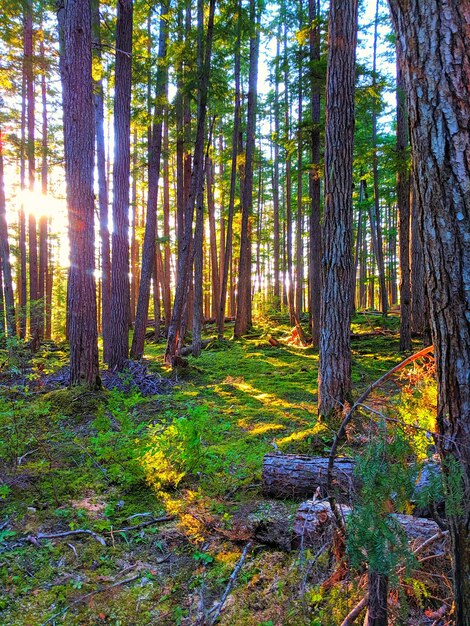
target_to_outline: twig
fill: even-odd
[[[72,543],[67,543],[67,545],[71,548],[74,553],[76,559],[77,558],[78,560],[78,556],[77,551],[75,547]]]
[[[230,577],[221,599],[217,606],[209,611],[209,615],[215,611],[215,612],[209,623],[212,626],[216,623],[220,615],[224,605],[230,592],[233,585],[243,565],[248,552],[252,546],[252,542],[250,540],[246,545],[241,556],[234,569]]]
[[[32,454],[38,450],[38,448],[37,448],[23,454],[22,456],[18,457],[17,462],[18,467],[26,457]]]
[[[359,616],[368,603],[368,595],[366,595],[348,614],[345,618],[341,624],[341,626],[351,626],[354,622]]]
[[[131,526],[113,530],[112,533],[128,532],[145,527],[158,523],[162,523],[164,522],[171,521],[176,518],[171,515],[166,515],[135,525]],[[107,531],[106,534],[111,534],[111,531]]]
[[[345,531],[345,526],[334,496],[332,494],[333,468],[337,450],[339,443],[344,436],[346,429],[354,414],[357,407],[361,405],[372,391],[388,380],[389,378],[409,364],[430,353],[434,350],[434,346],[431,345],[405,359],[400,363],[392,368],[376,381],[370,384],[353,405],[345,416],[336,434],[330,451],[327,474],[327,489],[329,497],[329,501],[337,522],[338,528],[344,535]]]
[[[64,532],[48,534],[40,533],[36,535],[29,535],[28,537],[20,539],[20,541],[28,541],[36,545],[39,540],[46,539],[52,539],[65,537],[73,535],[82,534],[86,534],[90,535],[103,546],[107,546],[106,545],[105,539],[96,533],[88,529],[78,529]]]
[[[90,597],[99,593],[104,592],[121,585],[127,584],[136,580],[141,577],[141,573],[130,578],[115,582],[111,585],[99,588],[83,596],[76,600],[66,607],[60,611],[54,614],[44,622],[40,625],[45,626],[50,623],[57,618],[63,615],[69,611],[73,607],[83,602]]]

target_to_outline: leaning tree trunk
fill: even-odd
[[[415,175],[420,222],[423,234],[427,289],[430,305],[438,384],[438,447],[456,500],[448,511],[453,554],[455,618],[457,626],[470,625],[470,292],[470,144],[467,139],[470,120],[470,49],[468,38],[470,19],[470,0],[389,0],[404,59],[404,74],[409,107],[413,165]]]
[[[129,264],[129,213],[130,141],[130,115],[132,76],[132,58],[133,0],[118,0],[118,10],[116,30],[115,91],[114,106],[114,139],[115,143],[113,173],[113,219],[111,277],[110,339],[109,343],[108,364],[111,369],[122,370],[128,357],[129,349],[130,297]]]
[[[93,388],[99,384],[97,335],[95,270],[93,165],[94,161],[94,113],[92,71],[91,11],[89,1],[69,0],[59,8],[58,17],[64,46],[61,64],[64,120],[65,163],[70,245],[69,294],[68,310],[71,372],[70,381],[72,385],[83,384]]]
[[[323,237],[321,324],[319,381],[319,413],[324,416],[341,410],[351,391],[350,323],[352,310],[353,271],[352,262],[352,226],[353,218],[352,195],[352,177],[354,117],[355,63],[356,48],[358,0],[332,0],[329,21],[329,45],[327,79],[325,169],[325,200]]]

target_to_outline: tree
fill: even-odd
[[[3,289],[6,312],[6,328],[10,336],[16,334],[15,323],[15,310],[10,255],[10,249],[8,237],[8,228],[6,212],[6,205],[4,185],[3,145],[3,139],[1,125],[0,127],[0,257],[3,280]],[[1,315],[3,320],[3,308],[1,308]]]
[[[340,411],[342,405],[350,397],[351,381],[350,324],[352,308],[353,277],[352,272],[352,170],[354,123],[355,58],[356,51],[358,0],[332,0],[330,7],[328,40],[329,44],[326,97],[325,191],[324,223],[323,228],[322,291],[320,337],[319,394],[319,413],[323,416]]]
[[[110,344],[108,358],[108,364],[111,369],[122,370],[128,357],[129,347],[130,301],[129,266],[129,213],[130,141],[130,115],[132,76],[132,41],[133,19],[133,0],[118,0],[118,10],[116,32],[115,92],[114,105],[114,137],[115,145],[113,171],[113,218],[111,278]]]
[[[70,245],[70,260],[68,301],[70,356],[71,370],[70,379],[71,385],[80,384],[93,388],[99,385],[96,307],[96,290],[94,272],[94,201],[93,178],[94,154],[94,111],[92,73],[91,8],[89,0],[68,0],[58,6],[59,27],[63,44],[61,61],[66,179]]]
[[[448,513],[453,555],[455,618],[457,626],[468,626],[470,622],[470,266],[470,148],[468,140],[470,117],[470,48],[468,40],[468,29],[470,21],[470,0],[388,0],[403,56],[405,85],[408,99],[411,134],[413,170],[415,176],[420,225],[423,235],[426,278],[438,381],[438,446],[445,471],[451,473],[460,501]]]
[[[158,192],[162,148],[163,104],[167,75],[166,58],[168,28],[167,24],[168,4],[162,2],[158,53],[159,63],[157,73],[154,121],[151,136],[148,171],[149,175],[147,210],[142,257],[141,277],[140,281],[135,326],[131,350],[131,357],[137,359],[143,356],[149,304],[151,279],[155,269],[156,237]],[[154,287],[156,289],[157,276],[155,276]]]
[[[397,201],[399,216],[400,254],[400,269],[401,273],[400,294],[400,351],[411,350],[411,306],[410,263],[410,177],[408,169],[407,149],[408,145],[408,118],[406,109],[405,96],[403,89],[402,69],[400,65],[402,55],[397,51],[397,171]]]

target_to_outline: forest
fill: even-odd
[[[213,626],[470,626],[470,0],[43,0],[2,0],[0,19],[0,625],[5,626]]]

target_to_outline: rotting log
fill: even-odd
[[[316,501],[312,500],[301,503],[295,516],[293,528],[293,546],[298,547],[317,546],[321,544],[330,543],[333,538],[333,533],[336,527],[336,520],[328,501]],[[391,516],[398,524],[411,544],[414,552],[426,552],[426,550],[420,550],[418,546],[423,545],[425,541],[429,541],[428,547],[435,554],[449,554],[448,534],[441,531],[438,525],[435,521],[425,518],[419,518],[411,515],[393,514]],[[337,505],[343,519],[347,519],[352,510],[348,505]]]
[[[326,494],[328,458],[297,455],[268,454],[264,457],[262,472],[262,485],[264,495],[275,498],[300,499],[312,497],[318,487],[322,496]],[[350,495],[356,491],[357,484],[354,475],[355,460],[348,458],[336,458],[333,473],[333,486],[342,496]]]

